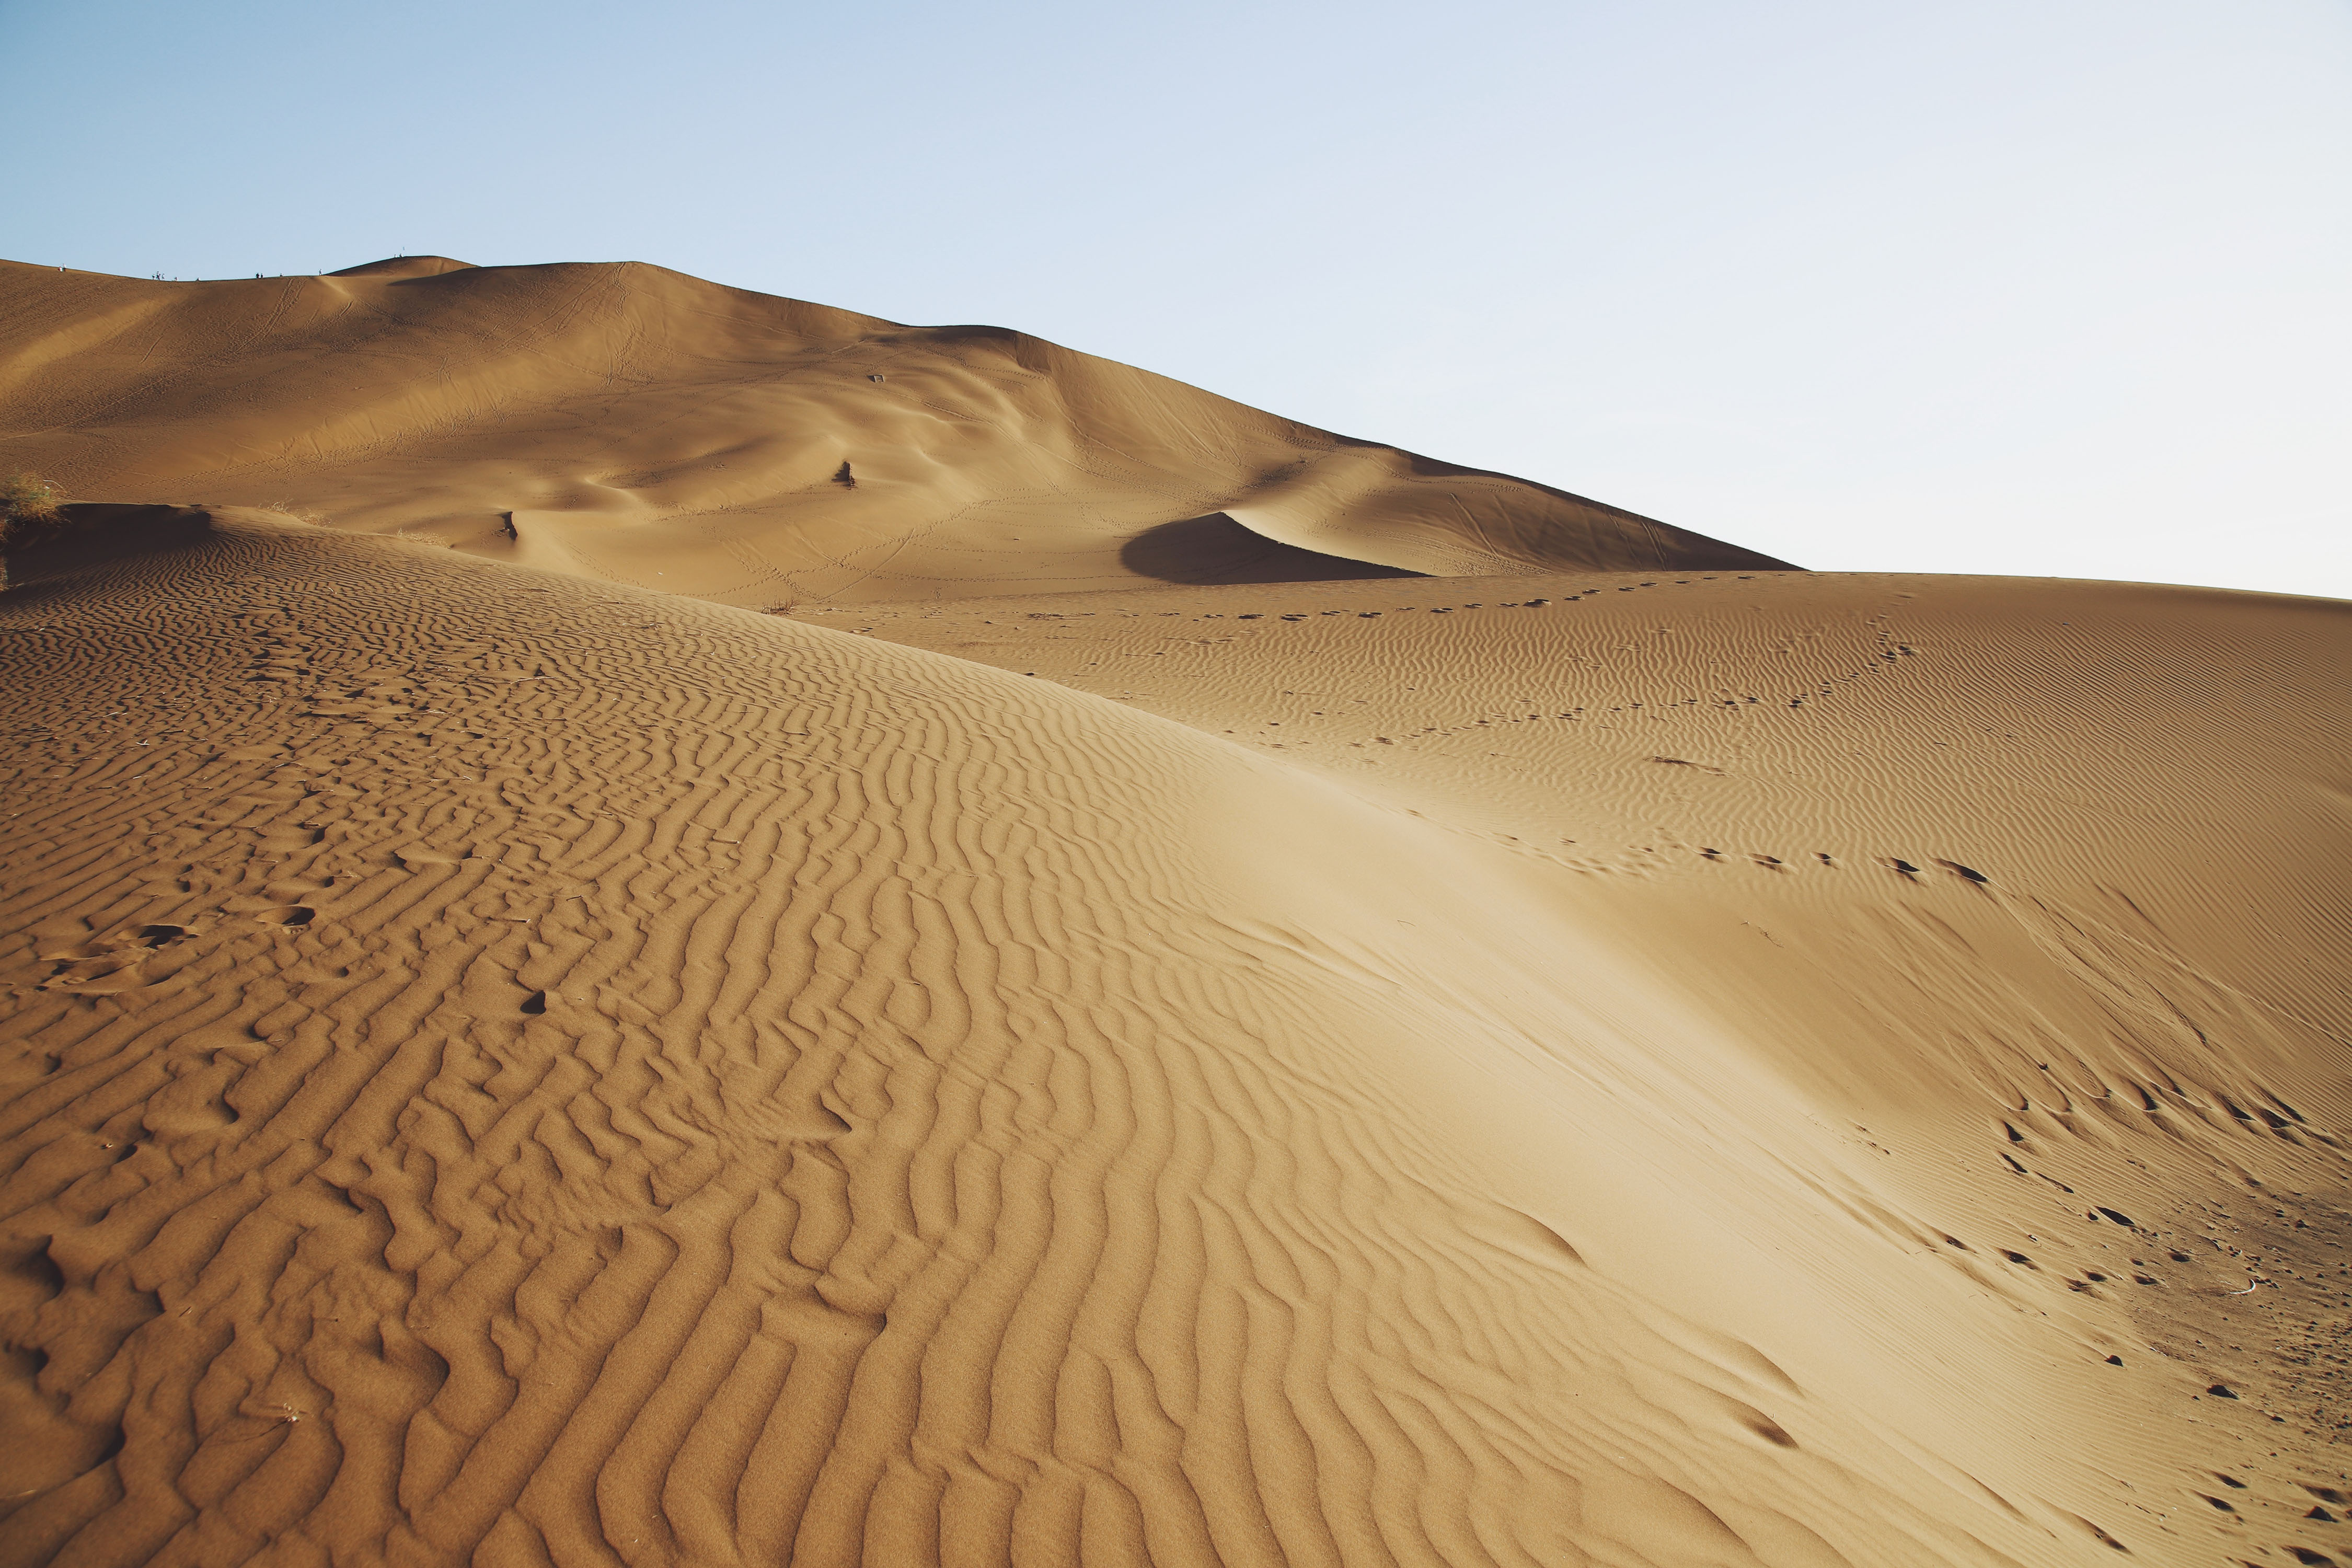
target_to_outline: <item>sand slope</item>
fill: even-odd
[[[2337,601],[2124,584],[1845,574],[1685,574],[1234,587],[813,611],[810,620],[1047,678],[1206,730],[1616,889],[1664,889],[1674,901],[1755,896],[1840,906],[1868,890],[1903,898],[1957,878],[1995,902],[2031,895],[2177,955],[2183,966],[2335,1031],[2352,1024],[2352,999],[2319,958],[2352,943],[2352,838],[2344,832],[2352,780],[2352,606]]]
[[[2352,1315],[2344,1153],[2352,973],[2352,607],[2335,602],[2127,584],[1861,575],[1694,574],[1363,584],[977,601],[933,611],[874,605],[815,619],[1063,681],[1196,726],[1513,853],[1576,897],[1660,986],[1702,1008],[1803,1090],[1811,1114],[1872,1157],[1886,1222],[2032,1318],[2042,1352],[2119,1357],[2112,1389],[2071,1394],[2025,1368],[1990,1384],[1954,1373],[1949,1416],[2073,1430],[2159,1538],[2201,1509],[2230,1527],[2239,1557],[2259,1560],[2257,1518],[2319,1552],[2339,1532],[2306,1514],[2341,1510],[2352,1400],[2340,1352]],[[1916,1331],[1911,1354],[1942,1357],[1943,1332]],[[2159,1416],[2126,1416],[2126,1392],[2156,1397]]]
[[[2148,1350],[2141,1300],[2225,1305],[2219,1246],[2193,1255],[2183,1207],[2340,1183],[2340,1018],[2290,1014],[2259,965],[2200,986],[2137,956],[2146,932],[2082,924],[2073,1011],[2041,975],[2002,977],[1968,952],[2004,931],[2063,958],[2036,903],[2067,913],[2024,850],[1955,837],[1967,803],[1906,819],[1865,790],[1843,831],[1917,851],[1916,876],[1873,866],[1843,841],[1812,883],[1753,863],[1653,867],[1589,840],[1537,855],[1448,805],[1442,761],[1407,778],[1355,777],[1013,671],[709,605],[347,535],[259,513],[91,510],[74,538],[11,559],[0,658],[14,695],[0,974],[7,983],[4,1178],[9,1562],[2082,1563],[2325,1552],[2331,1527],[2304,1518],[2321,1436],[2203,1392],[2213,1346]],[[1422,612],[1414,630],[1319,612],[1351,595],[1460,584],[1315,585],[1253,651],[1328,673],[1343,636],[1396,636],[1356,677],[1365,694],[1394,688],[1423,626],[1460,681],[1493,634],[1470,616],[1580,628],[1602,602]],[[2284,795],[2324,781],[2343,698],[2313,661],[2336,656],[2326,607],[2263,605],[2250,624],[2272,634],[2274,708],[2322,727],[2300,752],[2285,724],[2244,709],[2232,737]],[[1874,1033],[1738,942],[1725,911],[1769,910],[1774,935],[1874,932],[1884,959],[1927,956],[1864,985]],[[2331,963],[2341,924],[2279,928],[2303,885],[2232,884],[2256,918]],[[1247,705],[1237,641],[1198,647],[1202,689]],[[2063,1035],[2074,1051],[2006,1106],[1993,1079]],[[1787,657],[1769,604],[1717,664]],[[1797,624],[1835,623],[1850,584],[1806,584]],[[1928,653],[1842,690],[1933,688]],[[1810,738],[1759,721],[1757,754],[1801,764]],[[2309,1230],[2341,1245],[2342,1216],[2297,1196]],[[1898,782],[1936,773],[1884,745],[1876,767]],[[1980,855],[1993,880],[1935,868],[1937,851]]]
[[[236,506],[86,505],[6,555],[0,638],[0,1563],[1723,1564],[2352,1563],[2352,1192],[2344,1128],[2352,1117],[2352,605],[2116,584],[1809,574],[1553,490],[1336,437],[995,328],[911,329],[632,266],[480,268],[424,257],[302,279],[175,285],[0,265],[0,459],[121,500],[286,501],[312,519]]]
[[[338,528],[429,536],[524,563],[748,605],[954,597],[978,592],[1572,568],[1776,568],[1769,558],[1554,489],[1330,435],[1143,372],[993,327],[917,328],[715,285],[643,264],[480,268],[425,257],[310,277],[173,284],[0,262],[0,469],[37,469],[90,499],[290,505]]]

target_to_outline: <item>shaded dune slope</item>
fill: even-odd
[[[50,473],[79,494],[110,500],[291,505],[338,528],[429,537],[533,565],[748,605],[947,598],[980,592],[1131,586],[1140,580],[1251,581],[1572,568],[1780,567],[1769,558],[1549,488],[1335,436],[1143,372],[994,327],[918,328],[716,285],[641,264],[480,268],[411,257],[325,276],[171,284],[0,263],[0,466]]]
[[[5,1226],[11,1561],[538,1563],[1921,1563],[2191,1560],[2221,1526],[2135,1508],[2115,1481],[2180,1381],[2114,1381],[2067,1298],[1937,1244],[1944,1218],[1784,1063],[1681,999],[1612,932],[1612,907],[1497,846],[1413,820],[1279,760],[1046,681],[782,620],[236,511],[88,514],[84,538],[18,555],[0,619],[13,730],[0,972],[7,982]]]

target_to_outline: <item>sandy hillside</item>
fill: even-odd
[[[0,551],[0,1564],[1142,1565],[1716,1568],[2352,1563],[2352,605],[2117,584],[1812,574],[1557,491],[1340,437],[995,328],[909,328],[634,266],[494,268],[414,258],[330,277],[170,284],[0,263],[0,460],[96,497]]]
[[[2236,595],[1883,578],[1413,581],[1087,596],[814,625],[232,510],[90,508],[10,563],[0,634],[13,709],[5,922],[6,1562],[1892,1563],[2323,1562],[2336,1544],[2343,1257],[2342,607]],[[1149,665],[1153,690],[1082,671]],[[1376,733],[1324,723],[1347,695]]]
[[[2163,992],[2193,1012],[2184,987],[2230,997],[2264,1037],[2294,1020],[2320,1035],[2278,1050],[2276,1092],[2334,1096],[2344,1060],[2317,1042],[2342,1038],[2352,1015],[2336,961],[2352,945],[2347,805],[2352,803],[2352,608],[2337,601],[2116,584],[1840,574],[1691,574],[1294,584],[815,610],[809,620],[1054,680],[1196,727],[1518,855],[1633,910],[1788,910],[1787,919],[1912,919],[1948,894],[1996,928],[2029,923],[2045,957],[2090,942]],[[2074,1016],[2059,1033],[2095,1038],[2116,1026]],[[1984,952],[2013,983],[2025,952]]]
[[[2126,584],[1852,574],[1695,574],[1391,582],[977,601],[935,610],[872,605],[813,619],[1066,684],[1200,729],[1522,860],[1668,994],[1702,1011],[1803,1095],[1808,1119],[1870,1158],[1874,1223],[1923,1269],[1953,1268],[2018,1310],[2038,1354],[2119,1357],[2070,1443],[2112,1445],[2103,1460],[2141,1521],[2205,1507],[2232,1528],[2341,1510],[2352,1402],[2341,1355],[2352,1311],[2344,1154],[2352,970],[2352,607],[2336,602]],[[1952,1410],[2063,1426],[2067,1394],[2025,1366],[1990,1384],[1954,1375]],[[1933,1360],[1944,1335],[1898,1312],[1879,1327]],[[2338,1531],[2313,1517],[2285,1539],[2321,1552]],[[2155,1399],[2161,1418],[2123,1415],[2125,1394]]]
[[[1766,910],[1797,920],[1913,920],[1949,893],[1992,929],[2031,928],[2036,951],[2141,971],[2181,1009],[2196,1010],[2182,986],[2236,996],[2263,1037],[2295,1019],[2336,1040],[2352,1032],[2352,998],[2334,961],[2352,953],[2352,606],[2337,601],[2122,584],[1843,574],[1678,574],[1286,584],[812,610],[808,620],[1054,680],[1196,727],[1538,861],[1633,908]],[[2279,1046],[2280,1080],[2241,1095],[2336,1095],[2347,1059],[2313,1043]],[[2095,1038],[2112,1026],[2060,1011],[2061,1037]],[[1980,952],[2015,984],[2026,951]]]
[[[751,606],[1199,583],[1561,569],[1774,568],[1782,563],[1564,492],[1332,435],[1137,370],[995,327],[918,328],[720,286],[642,264],[478,268],[430,257],[375,264],[331,276],[167,283],[0,262],[0,472],[28,468],[91,500],[284,505],[338,529],[435,537],[478,554]]]

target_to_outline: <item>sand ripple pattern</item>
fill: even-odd
[[[1498,1201],[1481,1152],[1415,1112],[1496,1028],[1436,991],[1293,939],[1253,890],[1230,825],[1246,817],[1263,846],[1312,836],[1339,799],[1228,746],[1040,681],[758,616],[381,544],[250,525],[189,552],[20,589],[0,605],[0,655],[13,692],[5,884],[5,1336],[21,1432],[0,1561],[76,1563],[1516,1564],[2089,1560],[1918,1469],[1916,1504],[1836,1457],[1874,1448],[1758,1354],[1690,1331],[1588,1268],[1552,1228]]]

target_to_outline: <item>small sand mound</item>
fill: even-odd
[[[330,277],[390,279],[429,277],[472,268],[473,264],[447,258],[428,256],[387,258],[341,269],[324,275]]]

